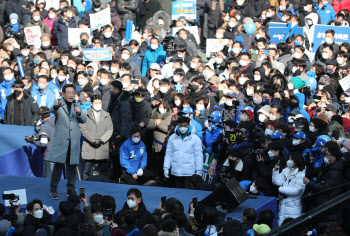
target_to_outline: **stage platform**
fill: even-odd
[[[212,192],[181,189],[141,186],[107,183],[84,181],[77,181],[76,186],[76,190],[78,193],[80,187],[85,187],[87,196],[90,196],[94,193],[99,193],[103,195],[111,195],[116,199],[117,211],[121,210],[126,200],[126,194],[128,190],[133,187],[140,189],[143,195],[143,200],[146,205],[148,210],[152,213],[154,209],[158,207],[162,196],[167,196],[167,198],[174,197],[181,201],[183,203],[186,213],[193,196],[194,197],[198,197],[199,202]],[[44,205],[51,206],[56,210],[55,219],[58,209],[59,202],[67,199],[66,194],[66,184],[67,180],[61,180],[59,185],[58,192],[60,196],[60,200],[52,200],[49,195],[49,191],[50,179],[35,177],[5,176],[3,174],[0,178],[0,189],[1,195],[6,190],[26,189],[28,202],[35,198],[41,199]],[[261,197],[257,199],[249,199],[231,212],[226,215],[234,219],[240,219],[245,208],[254,208],[259,212],[265,209],[272,209],[277,217],[277,203],[276,198],[268,197]],[[0,202],[4,204],[4,202],[1,197]],[[277,218],[275,218],[275,222],[277,222]],[[26,206],[22,206],[24,209]]]

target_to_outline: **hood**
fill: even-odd
[[[124,46],[126,47],[122,47],[120,50],[120,52],[125,49],[127,49],[129,51],[130,55],[129,59],[123,62],[129,63],[130,63],[130,62],[134,56],[133,53],[132,48],[129,46]]]
[[[299,106],[299,108],[300,108],[302,109],[304,105],[305,101],[305,95],[302,93],[297,93],[293,95],[293,96],[297,98]]]
[[[153,92],[154,94],[154,89],[152,85],[153,84],[153,80],[156,78],[152,78],[149,82],[147,86],[147,89],[150,94],[154,96],[154,95]]]
[[[94,73],[93,76],[96,76],[98,70],[98,66],[94,63],[89,63],[86,67],[86,74],[88,71],[88,67],[92,67],[94,69]]]
[[[260,73],[261,79],[260,81],[256,81],[256,83],[263,82],[265,82],[266,78],[265,74],[265,70],[264,67],[260,66],[262,67],[255,68],[253,71],[253,72],[255,71],[259,71]]]
[[[309,28],[309,26],[307,24],[307,19],[311,19],[313,23],[313,24],[310,28],[315,26],[317,24],[318,20],[318,14],[316,13],[312,13],[308,14],[305,18],[305,27]]]
[[[153,21],[158,20],[160,16],[161,17],[162,17],[164,21],[163,29],[166,31],[169,31],[170,29],[171,22],[172,22],[168,14],[164,11],[158,11],[154,14],[153,19]]]

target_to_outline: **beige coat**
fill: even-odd
[[[165,112],[167,113],[161,114],[159,113],[158,108],[157,108],[152,111],[152,117],[149,121],[147,126],[149,130],[153,130],[153,138],[163,143],[165,141],[171,120],[172,116],[171,115],[171,111]],[[161,151],[163,146],[158,143],[157,142],[153,141],[153,147],[155,150],[155,152],[159,152]],[[159,119],[161,120],[159,124],[155,127],[155,122],[158,118]]]
[[[87,160],[101,160],[108,159],[109,155],[109,142],[108,142],[111,137],[113,133],[113,126],[111,118],[108,112],[101,110],[101,115],[97,124],[96,122],[92,108],[85,112],[87,119],[86,123],[80,124],[81,132],[84,138],[82,149],[82,159]],[[103,143],[99,148],[95,148],[90,145],[96,139],[101,139]]]

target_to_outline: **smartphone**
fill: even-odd
[[[321,100],[321,96],[315,95],[313,95],[313,99]]]
[[[166,201],[166,196],[162,196],[161,199],[161,203],[163,209]]]
[[[137,80],[131,80],[131,84],[139,84],[139,81]]]
[[[337,140],[338,140],[340,135],[339,130],[335,130],[332,132],[332,136]]]
[[[79,187],[79,194],[80,198],[85,198],[85,188],[81,187],[80,189]]]
[[[252,50],[253,55],[254,54],[258,54],[259,51],[257,50]]]
[[[198,204],[197,199],[197,197],[193,197],[192,200],[192,201],[194,208],[196,208]]]
[[[270,50],[263,50],[263,54],[268,55],[270,54]]]

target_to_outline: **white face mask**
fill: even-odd
[[[273,121],[277,119],[277,117],[271,114],[269,116],[269,120]]]
[[[55,14],[48,14],[49,18],[51,19],[55,18]]]
[[[81,86],[85,84],[86,83],[86,79],[78,79],[78,83],[80,87]]]
[[[115,67],[111,67],[111,73],[115,74],[119,72],[119,69]]]
[[[288,83],[288,88],[289,90],[293,90],[294,89],[294,85],[290,83]]]
[[[199,104],[196,104],[196,110],[199,110],[200,111],[205,109],[203,105]]]
[[[252,96],[254,94],[254,90],[252,89],[247,89],[246,92],[248,96]]]
[[[265,129],[265,133],[266,137],[268,135],[273,135],[274,131],[273,133],[273,130],[267,128]],[[260,117],[259,116],[259,118],[260,118]]]
[[[267,12],[266,15],[266,17],[270,18],[271,16],[272,18],[272,14],[269,12]]]
[[[225,101],[225,104],[230,107],[232,106],[232,101]]]
[[[160,87],[160,92],[164,94],[168,92],[168,88],[166,87]]]
[[[43,210],[39,210],[35,212],[34,215],[35,218],[40,219],[43,217]]]
[[[333,43],[333,39],[329,37],[327,37],[326,36],[325,41],[327,44],[332,44]]]
[[[173,76],[174,82],[179,82],[181,79],[178,75],[175,75]]]
[[[242,67],[244,67],[248,65],[248,62],[244,60],[240,60],[239,63]]]
[[[7,82],[12,80],[14,76],[12,75],[14,74],[8,74],[4,76],[4,78]]]
[[[15,24],[19,21],[16,19],[12,19],[10,20],[11,24]]]
[[[58,76],[58,80],[61,82],[62,82],[67,78],[63,76],[62,76]]]
[[[254,80],[256,81],[260,81],[261,80],[261,76],[259,75],[254,75]]]
[[[328,165],[330,164],[330,160],[326,157],[324,157],[324,162],[327,166]]]
[[[239,54],[240,52],[240,48],[233,48],[232,51],[234,54]]]
[[[253,187],[253,183],[250,187],[250,189],[249,189],[251,193],[256,194],[258,194],[258,192],[254,186]]]
[[[292,142],[293,146],[299,145],[300,144],[300,140],[296,139],[292,139],[294,140]]]
[[[130,209],[131,209],[137,206],[137,205],[136,201],[134,201],[130,199],[131,200],[127,200],[127,204]]]
[[[179,129],[180,133],[185,134],[186,134],[189,128],[187,127],[179,127]]]
[[[232,28],[236,26],[236,23],[234,22],[230,22],[228,23],[229,27],[231,27]]]
[[[52,74],[50,75],[52,79],[55,79],[57,76],[57,74]]]
[[[266,19],[266,15],[261,15],[261,17],[264,21]]]
[[[237,5],[242,6],[244,3],[244,1],[237,1]]]
[[[38,22],[40,20],[40,16],[33,16],[33,20],[36,22]]]
[[[138,49],[132,49],[133,54],[136,54],[138,51]]]
[[[299,59],[301,58],[301,54],[297,53],[294,53],[293,56],[294,58]]]
[[[154,82],[154,87],[158,89],[160,86],[158,81]]]
[[[102,104],[94,104],[93,106],[94,110],[99,111],[102,109]]]
[[[266,118],[266,116],[262,114],[260,114],[259,117],[259,121],[263,123],[265,122]]]
[[[139,138],[132,138],[133,143],[137,144],[138,143],[139,143],[141,139]]]
[[[293,168],[294,164],[295,163],[291,160],[288,160],[287,163],[287,167],[292,168]]]
[[[207,81],[215,74],[213,72],[208,70],[204,70],[203,73],[203,75],[206,81]]]
[[[167,110],[163,108],[159,108],[159,110],[160,114],[164,114],[166,111]]]
[[[219,39],[223,38],[223,34],[216,33],[216,38]]]
[[[100,79],[100,83],[103,87],[104,86],[108,83],[108,80],[106,79]]]
[[[325,111],[324,113],[330,118],[334,115],[333,114],[331,111]]]
[[[309,130],[312,132],[315,132],[315,127],[313,126],[309,126]]]
[[[347,153],[348,151],[348,149],[344,147],[342,147],[340,151],[343,153]]]
[[[339,65],[341,65],[345,62],[344,61],[342,57],[337,57],[337,59],[336,60]]]
[[[96,215],[93,217],[95,222],[99,224],[103,224],[104,222],[103,215]]]
[[[181,100],[179,99],[175,100],[174,102],[176,106],[180,106],[181,104]]]
[[[105,34],[104,32],[104,37],[107,38],[111,38],[112,34],[112,32],[106,32]]]
[[[322,58],[326,60],[330,57],[329,56],[328,53],[322,53]]]
[[[126,54],[122,54],[121,57],[123,60],[127,60],[131,57],[130,56]]]
[[[38,83],[38,87],[42,90],[46,88],[46,85],[43,83]]]
[[[191,61],[190,66],[192,69],[196,69],[197,67],[196,63],[192,63]]]
[[[224,61],[223,60],[222,58],[217,58],[215,59],[216,63],[216,64],[220,64]]]
[[[230,17],[228,16],[227,15],[224,19],[225,21],[229,21]]]
[[[236,15],[236,19],[239,21],[241,18],[241,16],[240,15]]]
[[[127,87],[131,84],[127,82],[123,82],[122,85],[123,85],[123,89],[127,88]]]
[[[239,78],[239,83],[240,85],[244,85],[246,81],[246,78]]]
[[[268,155],[271,159],[272,158],[276,155],[270,150],[268,151]]]
[[[75,58],[76,57],[80,55],[80,51],[78,50],[74,50],[73,52],[72,50],[72,54]]]
[[[68,60],[64,59],[61,59],[62,66],[63,65],[67,65]]]
[[[21,51],[21,54],[25,57],[27,57],[29,55],[30,51]]]
[[[158,24],[161,25],[165,24],[164,23],[164,21],[162,20],[158,20]]]
[[[309,7],[308,6],[304,6],[304,11],[308,11],[309,9]]]
[[[158,49],[158,45],[156,44],[151,44],[151,49],[154,50]]]
[[[282,16],[282,21],[285,22],[287,21],[287,18],[284,16]]]

